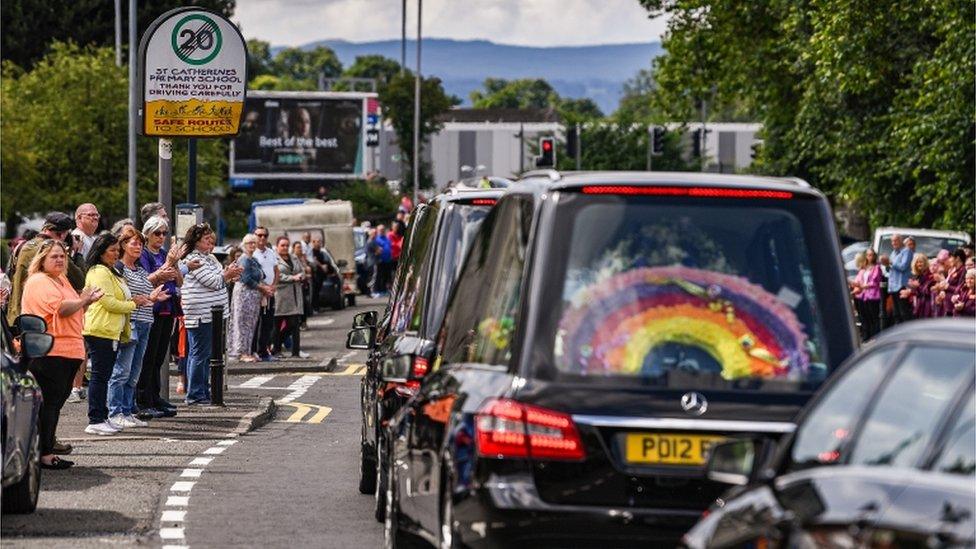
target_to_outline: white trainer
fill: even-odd
[[[124,418],[126,427],[147,427],[150,425],[146,422],[141,420],[130,414],[127,414]]]
[[[115,435],[118,431],[108,421],[97,424],[90,424],[85,428],[85,432],[89,434],[104,436]]]
[[[107,423],[118,431],[122,431],[127,426],[125,422],[125,416],[120,414],[110,417],[107,421]]]

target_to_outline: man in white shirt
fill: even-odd
[[[269,238],[269,229],[259,226],[254,231],[257,241],[257,247],[252,255],[261,266],[264,273],[263,282],[273,287],[278,283],[278,271],[277,267],[278,255],[272,247],[268,246]],[[254,350],[262,361],[269,362],[275,360],[269,351],[270,345],[273,340],[274,320],[274,298],[273,294],[267,298],[267,305],[261,308],[259,324],[255,334]]]

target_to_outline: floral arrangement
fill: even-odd
[[[810,366],[806,335],[794,312],[776,297],[743,277],[681,266],[665,267],[640,267],[610,276],[589,284],[576,291],[562,317],[556,343],[556,357],[564,369],[584,374],[640,373],[653,349],[665,343],[678,343],[702,349],[722,365],[722,376],[727,379],[805,376]]]

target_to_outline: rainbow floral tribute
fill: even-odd
[[[561,319],[556,348],[557,359],[562,369],[586,375],[639,374],[655,348],[668,343],[675,343],[701,349],[722,366],[722,378],[731,380],[745,378],[802,378],[810,368],[806,334],[793,311],[773,295],[742,277],[679,266],[667,267],[643,267],[613,275],[576,292]]]

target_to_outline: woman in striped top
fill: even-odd
[[[126,284],[134,296],[148,296],[150,302],[137,307],[130,315],[131,335],[130,341],[120,344],[108,387],[108,399],[109,415],[112,422],[125,427],[144,427],[149,424],[135,417],[135,390],[139,377],[153,321],[153,304],[169,299],[169,295],[162,285],[155,289],[148,279],[148,274],[139,263],[144,245],[144,236],[132,226],[126,226],[119,235],[121,258],[118,268],[123,274]]]
[[[201,266],[187,273],[182,288],[182,300],[188,347],[186,404],[210,404],[209,373],[208,363],[211,355],[212,344],[211,307],[218,305],[223,306],[223,316],[225,321],[229,314],[227,283],[238,279],[243,270],[237,262],[223,268],[218,260],[211,254],[215,241],[215,235],[207,222],[192,226],[187,232],[184,241],[186,251],[182,263],[198,261]]]

